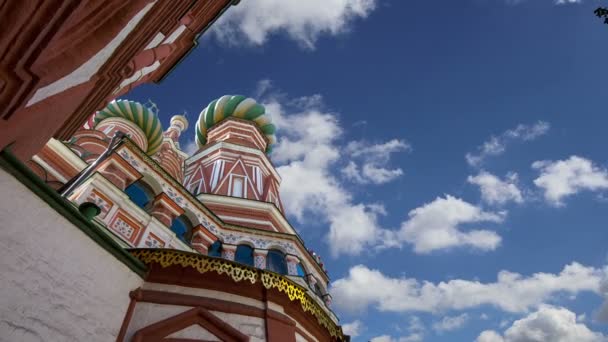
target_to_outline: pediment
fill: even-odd
[[[134,335],[132,341],[135,342],[161,342],[179,341],[202,342],[219,341],[234,342],[249,341],[249,337],[243,334],[233,327],[215,315],[203,308],[197,307],[152,324],[137,331]]]

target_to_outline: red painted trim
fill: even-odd
[[[123,342],[129,325],[131,321],[133,314],[134,309],[138,300],[140,296],[136,295],[139,293],[140,289],[136,289],[138,290],[131,291],[130,294],[131,299],[120,330],[116,340],[118,342]]]
[[[138,342],[165,341],[164,338],[175,332],[196,324],[204,328],[223,341],[232,342],[249,341],[249,337],[240,332],[204,308],[198,307],[150,325],[137,331],[134,335],[132,342]]]

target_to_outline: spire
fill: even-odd
[[[170,126],[164,134],[167,138],[168,137],[178,144],[179,138],[182,132],[188,128],[188,122],[187,118],[183,115],[176,115],[171,118]]]

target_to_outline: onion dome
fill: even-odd
[[[156,113],[137,102],[126,100],[111,101],[104,109],[97,112],[94,117],[94,125],[95,127],[104,120],[110,118],[122,118],[136,125],[143,133],[147,140],[147,148],[146,152],[149,156],[155,154],[159,149],[163,140],[163,129]]]
[[[200,113],[196,127],[196,141],[198,146],[201,147],[207,143],[207,131],[212,127],[228,117],[233,117],[254,122],[260,129],[266,137],[268,141],[268,145],[266,149],[266,153],[270,153],[273,145],[276,141],[275,133],[276,129],[272,123],[270,116],[266,114],[264,106],[257,103],[254,99],[239,95],[225,95],[213,101]]]
[[[171,118],[170,122],[171,126],[178,125],[179,125],[182,131],[187,129],[188,127],[188,121],[186,117],[182,115],[175,115]]]

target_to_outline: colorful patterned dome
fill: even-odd
[[[251,121],[255,123],[265,135],[268,141],[266,153],[270,153],[276,140],[275,134],[276,128],[271,122],[270,116],[266,114],[264,106],[257,103],[254,99],[239,95],[225,95],[211,102],[200,114],[196,126],[196,142],[200,148],[207,143],[207,131],[216,124],[229,117],[233,117]]]
[[[155,113],[137,102],[126,100],[111,101],[105,108],[97,112],[94,117],[94,127],[106,118],[116,117],[123,118],[133,123],[143,131],[148,141],[148,147],[146,153],[152,155],[158,151],[161,145],[163,137],[163,130],[160,121]]]

